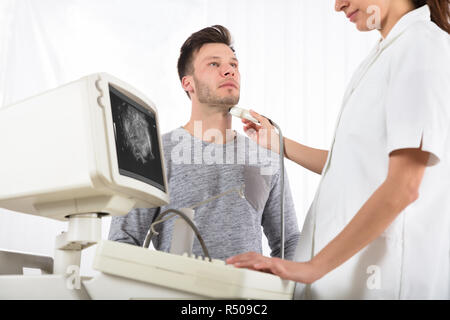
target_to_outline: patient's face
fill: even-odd
[[[238,61],[233,51],[227,45],[220,43],[211,43],[203,45],[200,49],[194,56],[193,64],[194,68],[193,81],[194,92],[190,96],[196,99],[201,103],[221,107],[229,107],[237,104],[240,96],[240,75],[238,65]]]

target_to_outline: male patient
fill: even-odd
[[[191,119],[185,125],[163,135],[162,139],[170,196],[170,204],[161,208],[160,213],[170,208],[177,209],[191,207],[195,204],[225,192],[245,186],[245,198],[240,198],[237,192],[230,192],[224,196],[199,206],[195,210],[194,220],[212,258],[224,260],[229,257],[241,253],[252,251],[262,253],[262,230],[264,231],[271,249],[271,256],[281,257],[280,202],[280,172],[278,164],[278,155],[259,149],[258,145],[246,137],[231,130],[232,120],[228,110],[238,103],[240,95],[240,76],[237,59],[232,46],[230,33],[225,27],[217,25],[205,28],[191,35],[182,46],[178,62],[178,72],[181,83],[192,103]],[[151,225],[156,219],[157,209],[143,209],[134,209],[124,217],[113,217],[109,236],[110,240],[125,242],[141,246]],[[292,259],[300,235],[293,203],[287,179],[285,179],[285,259]],[[153,238],[153,246],[158,250],[169,252],[175,217],[154,226],[159,235]],[[200,243],[195,238],[192,250],[194,255],[204,255]],[[268,165],[276,169],[267,171]]]

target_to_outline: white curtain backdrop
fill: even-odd
[[[285,136],[316,148],[329,148],[338,112],[346,85],[357,66],[379,38],[378,32],[361,33],[340,13],[334,12],[334,0],[83,0],[0,0],[0,105],[4,106],[95,72],[107,72],[134,86],[156,103],[159,112],[161,131],[166,132],[186,123],[190,114],[190,102],[180,87],[176,67],[180,46],[190,34],[206,26],[222,24],[231,30],[241,70],[242,81],[240,106],[254,109],[271,118],[280,125]],[[0,209],[0,248],[53,255],[54,237],[67,228],[66,223],[54,221]],[[301,227],[319,181],[320,177],[288,161],[286,164],[299,222]],[[94,252],[89,248],[83,256],[82,272],[88,273]],[[110,217],[103,222],[103,237],[107,239]],[[236,120],[233,125],[241,133],[240,121]],[[265,243],[264,254],[270,253]]]

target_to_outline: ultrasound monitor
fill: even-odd
[[[169,202],[169,196],[156,107],[147,97],[130,85],[106,73],[99,73],[90,75],[6,107],[0,108],[0,149],[2,153],[0,164],[0,207],[19,212],[43,216],[64,221],[70,215],[96,212],[111,215],[124,215],[134,208],[150,208],[164,205]]]
[[[145,108],[117,90],[110,85],[109,90],[118,162],[119,170],[120,174],[139,180],[154,186],[165,192],[164,178],[155,116],[154,112]]]

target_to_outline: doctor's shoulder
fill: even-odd
[[[424,22],[416,23],[408,28],[393,44],[390,58],[391,72],[397,72],[401,70],[409,70],[409,72],[420,71],[445,73],[450,72],[450,35],[432,22]]]
[[[450,64],[450,34],[439,28],[436,24],[431,21],[422,21],[414,24],[407,28],[398,40],[398,53],[400,58],[413,55],[417,59],[417,62],[424,62],[424,60],[433,60],[426,63],[444,63],[448,65]]]

